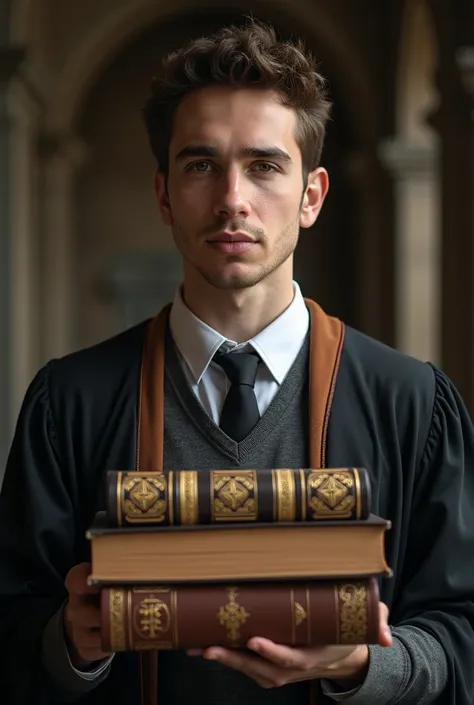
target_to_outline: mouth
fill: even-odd
[[[210,246],[221,252],[231,254],[238,254],[246,252],[256,245],[256,240],[248,234],[243,232],[231,233],[225,232],[221,232],[207,241]]]

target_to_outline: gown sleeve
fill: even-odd
[[[0,499],[0,642],[2,651],[0,663],[0,688],[2,702],[18,705],[33,703],[43,705],[53,700],[53,687],[42,664],[41,645],[43,630],[50,619],[60,608],[67,595],[64,580],[68,571],[77,561],[78,529],[76,523],[78,498],[74,470],[63,462],[50,403],[49,387],[52,362],[37,373],[25,396],[7,461]]]
[[[447,376],[434,366],[435,394],[430,428],[419,464],[412,496],[412,506],[409,513],[408,542],[398,594],[393,605],[391,620],[399,628],[404,626],[420,628],[436,639],[445,651],[448,668],[447,688],[438,702],[460,705],[471,705],[474,701],[474,429],[472,421],[458,392]],[[403,695],[395,701],[404,703]]]

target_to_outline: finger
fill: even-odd
[[[85,648],[81,650],[80,655],[83,660],[90,663],[95,663],[98,665],[95,667],[99,667],[99,662],[103,661],[109,658],[112,654],[104,653],[100,648]]]
[[[67,604],[71,606],[74,611],[79,610],[85,607],[91,607],[94,609],[100,609],[100,595],[89,595],[81,593],[71,592],[69,594]]]
[[[74,640],[76,647],[82,651],[85,649],[93,649],[102,651],[102,644],[100,632],[96,630],[86,629],[78,627],[74,629]]]
[[[100,591],[100,586],[96,585],[89,585],[87,581],[91,572],[91,564],[84,562],[73,567],[68,573],[65,580],[65,585],[70,595],[72,594],[80,596],[97,595]]]
[[[276,644],[270,640],[263,638],[251,638],[247,644],[248,648],[255,652],[280,668],[296,670],[305,670],[308,666],[308,651]],[[313,662],[314,661],[317,650],[312,648],[311,652]]]
[[[230,650],[219,647],[212,647],[204,651],[204,658],[211,660],[215,660],[235,670],[242,672],[257,682],[264,682],[270,684],[268,687],[274,687],[278,685],[284,685],[287,681],[283,680],[281,670],[269,661],[238,650]]]
[[[390,646],[392,643],[392,635],[390,627],[388,623],[389,613],[388,606],[381,602],[379,604],[379,645],[384,646]]]
[[[86,603],[77,606],[73,605],[69,605],[66,614],[66,618],[78,627],[88,629],[99,628],[101,625],[101,610],[97,607]]]

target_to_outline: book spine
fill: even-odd
[[[191,586],[103,587],[101,591],[101,631],[102,647],[105,652],[205,648],[212,645],[230,648],[243,648],[251,637],[260,636],[288,646],[310,646],[376,644],[379,638],[379,594],[377,579],[372,577],[364,580],[350,581],[322,581],[307,583],[284,583]]]
[[[156,472],[110,471],[106,474],[106,513],[109,526],[156,525],[189,525],[249,522],[288,522],[330,520],[360,520],[368,518],[371,503],[370,480],[367,469],[349,467],[326,469],[303,469],[187,470]]]

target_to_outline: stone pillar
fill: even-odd
[[[357,239],[357,252],[354,264],[355,276],[354,280],[345,284],[351,287],[356,298],[357,327],[367,334],[391,346],[395,345],[394,304],[394,268],[393,257],[394,241],[392,185],[386,168],[381,161],[375,145],[371,145],[363,149],[348,154],[344,167],[354,191],[358,206],[358,218],[351,231],[351,235]]]
[[[440,299],[438,208],[437,148],[434,143],[410,141],[402,138],[396,138],[381,145],[381,154],[395,181],[396,202],[395,275],[395,345],[399,350],[420,359],[438,363],[440,355],[439,327]]]
[[[37,330],[35,323],[38,319],[38,284],[35,257],[37,253],[36,170],[36,143],[37,125],[40,109],[40,96],[30,80],[24,52],[20,48],[2,47],[0,51],[0,336],[0,483],[3,473],[5,460],[22,398],[38,363]]]
[[[40,144],[42,223],[42,259],[43,263],[42,280],[42,356],[45,361],[68,353],[74,348],[74,311],[76,303],[75,299],[74,250],[75,240],[74,213],[75,179],[78,169],[85,163],[87,152],[85,145],[72,134],[48,134],[41,137]]]
[[[446,57],[439,65],[438,82],[441,104],[431,119],[441,138],[442,220],[442,249],[441,253],[442,283],[442,366],[460,390],[471,412],[474,413],[474,94],[474,47],[467,47],[458,52],[455,64]]]

